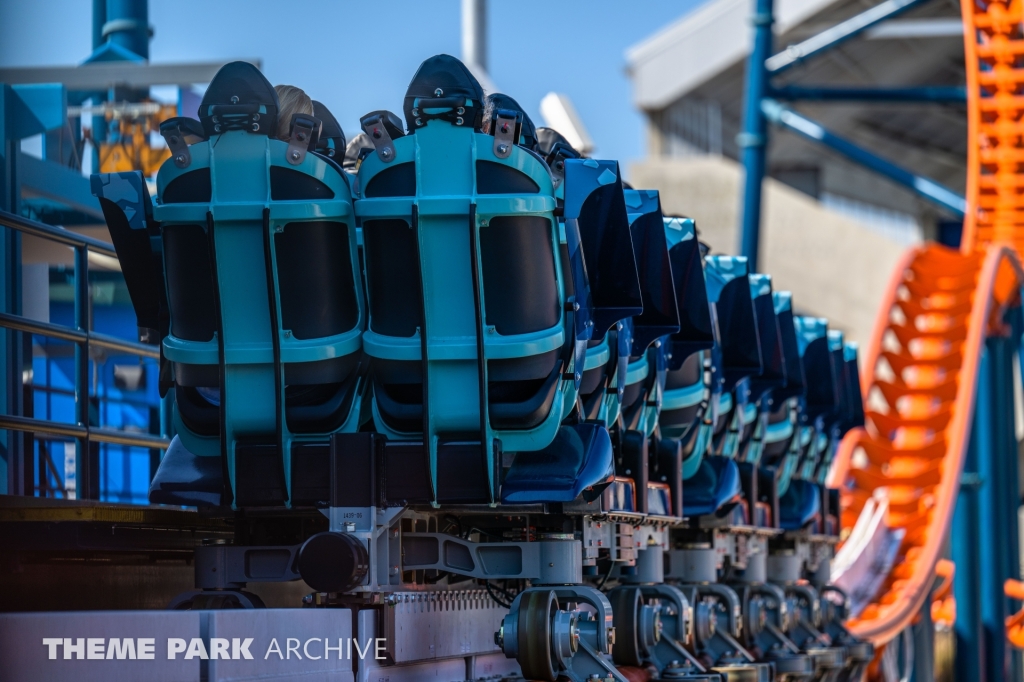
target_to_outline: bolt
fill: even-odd
[[[306,137],[304,133],[301,132],[297,134],[297,139],[300,141],[305,141]]]
[[[344,522],[343,526],[344,532],[350,533],[355,532],[356,528],[356,524],[353,522]]]
[[[230,98],[231,103],[233,104],[237,104],[239,101],[239,97],[236,95]]]
[[[440,97],[444,94],[442,89],[441,88],[437,88],[434,92],[435,97]]]
[[[297,151],[293,151],[291,154],[291,158],[294,160],[298,160],[300,157],[300,153]]]
[[[385,148],[380,151],[381,157],[385,160],[390,160],[393,155],[393,151],[389,148]]]
[[[175,158],[176,162],[180,164],[184,164],[186,159],[184,155],[180,155]]]
[[[499,144],[498,149],[499,154],[506,154],[509,150],[509,146],[506,144]]]
[[[461,117],[457,117],[456,120],[456,125],[460,126],[463,125],[464,121],[465,120]]]
[[[303,597],[303,600],[302,600],[304,604],[312,604],[313,602],[313,594],[308,594]]]

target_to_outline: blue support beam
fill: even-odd
[[[856,36],[881,22],[899,15],[916,6],[929,0],[887,0],[802,42],[788,47],[783,51],[762,62],[770,75],[775,75],[809,58],[834,47]]]
[[[864,103],[874,102],[889,103],[945,103],[966,104],[967,94],[965,86],[934,86],[870,88],[862,87],[824,87],[787,86],[779,88],[774,88],[769,91],[769,96],[776,99],[818,101],[846,101]]]
[[[910,189],[924,198],[946,209],[959,217],[964,216],[966,209],[966,200],[962,196],[930,179],[916,174],[869,151],[829,131],[816,122],[784,106],[775,100],[763,99],[761,107],[765,117],[770,121],[787,129],[805,138],[824,145],[848,159]]]
[[[980,682],[992,682],[987,672],[979,586],[981,582],[981,550],[978,530],[980,526],[979,489],[984,483],[979,474],[978,428],[972,428],[969,445],[960,479],[960,486],[950,533],[951,557],[956,566],[953,589],[957,610],[954,628],[956,643],[953,679]],[[983,353],[981,361],[984,366],[979,373],[979,384],[986,384],[987,364],[987,353]],[[985,386],[979,385],[978,390],[982,390]]]
[[[765,172],[767,137],[767,126],[761,105],[768,88],[768,74],[765,69],[765,63],[772,49],[773,0],[755,0],[756,7],[753,19],[754,36],[753,47],[748,59],[743,119],[743,129],[737,140],[742,150],[742,161],[745,173],[741,210],[741,223],[739,253],[747,258],[750,271],[755,273],[758,268],[759,234],[762,192],[762,183]]]

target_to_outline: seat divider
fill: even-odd
[[[473,287],[478,373],[481,453],[487,465],[489,480],[490,497],[492,502],[497,500],[497,478],[490,461],[492,457],[488,434],[488,395],[483,304],[480,282],[479,251],[480,245],[479,230],[476,218],[477,205],[474,200],[469,207],[469,225],[471,268]]]
[[[216,306],[216,329],[218,345],[218,367],[221,398],[218,406],[219,418],[219,434],[223,479],[221,498],[221,505],[231,505],[234,499],[232,480],[228,463],[228,442],[225,407],[226,399],[226,382],[225,349],[219,280],[217,264],[214,223],[212,212],[208,210],[206,214],[207,236],[210,254],[211,269],[213,280],[214,298]]]
[[[286,457],[283,428],[284,416],[283,383],[281,353],[280,328],[278,309],[278,300],[272,248],[273,242],[271,236],[269,207],[264,207],[262,217],[262,222],[265,264],[270,320],[275,393],[275,442],[278,448],[282,471],[287,477],[286,495],[291,499],[290,467],[284,467],[284,461]]]

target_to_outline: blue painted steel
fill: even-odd
[[[788,47],[783,51],[762,62],[769,74],[775,75],[811,57],[836,46],[856,36],[881,22],[892,18],[929,0],[887,0],[802,42]]]
[[[982,622],[983,596],[980,590],[983,570],[980,532],[982,519],[980,507],[980,487],[985,484],[980,475],[982,451],[979,442],[982,437],[978,424],[979,407],[987,403],[988,383],[988,353],[985,349],[980,362],[974,425],[960,480],[960,487],[950,533],[951,557],[955,563],[954,592],[957,608],[957,615],[955,624],[956,648],[954,679],[987,682],[994,681],[988,668],[984,631]]]
[[[771,99],[764,99],[761,108],[767,119],[788,129],[807,139],[820,143],[837,152],[850,160],[860,164],[910,189],[919,195],[959,216],[963,216],[966,209],[966,202],[963,197],[932,180],[918,175],[872,153],[845,139],[830,132],[819,124]]]
[[[974,428],[978,430],[977,438],[981,484],[979,489],[980,543],[982,572],[979,587],[985,642],[986,668],[994,680],[1014,680],[1012,659],[1016,658],[1005,638],[1005,619],[1014,612],[1002,588],[1006,580],[1020,578],[1017,512],[1019,497],[1017,478],[1017,446],[1015,433],[1013,356],[1019,347],[1017,338],[1012,336],[992,336],[986,343],[987,363],[982,369],[987,375],[981,381],[975,407],[976,413]],[[1014,320],[1009,327],[1019,329],[1021,325]],[[1019,319],[1019,307],[1012,314]]]
[[[948,103],[966,103],[967,95],[966,86],[869,87],[812,87],[791,85],[778,88],[771,88],[768,93],[770,97],[782,100],[834,101],[873,102],[925,102]]]
[[[22,139],[61,127],[66,120],[67,94],[63,84],[33,84],[31,85],[16,85],[11,88],[15,97],[11,102],[12,108],[10,112],[10,127],[5,133],[12,139]]]
[[[739,253],[748,259],[751,272],[758,270],[759,233],[762,197],[762,183],[765,172],[765,163],[767,144],[767,127],[761,104],[768,87],[768,75],[765,65],[772,49],[773,0],[755,0],[755,9],[752,19],[754,30],[753,46],[747,64],[742,131],[736,140],[742,150],[741,159],[744,169],[744,187],[742,197]]]

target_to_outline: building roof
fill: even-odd
[[[648,114],[657,128],[678,102],[714,102],[721,115],[721,152],[735,160],[740,154],[735,141],[742,117],[745,71],[752,36],[749,22],[752,0],[714,0],[627,51],[636,105]],[[962,24],[957,0],[930,0],[780,74],[773,79],[774,86],[897,87],[963,85],[965,80]],[[786,103],[830,130],[883,157],[963,193],[966,168],[966,106],[960,103],[853,102],[799,102]],[[857,167],[827,149],[774,128],[769,148],[768,173],[788,183],[785,175],[817,168],[816,189],[807,192],[813,195],[836,194],[914,215],[945,216],[901,187]],[[775,54],[880,3],[876,0],[776,0]]]
[[[633,81],[635,103],[641,110],[661,109],[680,97],[692,88],[707,81],[741,60],[749,53],[752,37],[750,22],[751,0],[712,0],[626,51],[627,69]],[[848,0],[778,0],[775,4],[776,34],[785,33],[812,16],[833,5],[849,4]]]

